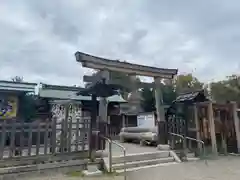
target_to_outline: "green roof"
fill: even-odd
[[[21,82],[5,81],[1,80],[3,81],[0,81],[0,91],[9,91],[14,92],[12,91],[17,92],[35,92],[35,89],[37,85],[36,83],[31,83]]]
[[[64,100],[70,100],[85,101],[89,101],[91,100],[91,96],[80,96],[82,95],[77,96],[77,92],[78,92],[84,88],[73,86],[65,86],[53,85],[41,84],[40,88],[39,89],[39,96],[45,98],[55,99]],[[127,102],[119,95],[114,95],[106,99],[110,102]]]

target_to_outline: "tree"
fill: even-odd
[[[161,87],[163,102],[164,105],[169,105],[176,99],[177,95],[177,94],[186,92],[198,90],[204,88],[203,83],[202,83],[195,77],[191,75],[193,74],[189,74],[185,75],[178,75],[176,79],[172,82],[168,80],[164,80],[161,85]],[[146,111],[155,110],[155,98],[154,89],[150,89],[144,88],[142,92],[142,97],[143,99],[141,103],[142,108]]]
[[[174,83],[175,89],[178,94],[181,93],[202,89],[204,88],[203,83],[202,83],[195,77],[191,74],[188,74],[184,75],[178,75],[176,79],[175,78]]]
[[[129,93],[135,91],[137,88],[136,83],[140,81],[140,79],[139,78],[135,76],[131,76],[127,74],[121,72],[111,71],[110,74],[110,80],[117,84],[122,86],[123,87],[121,91],[122,92],[120,92],[123,97],[123,98],[127,99]],[[92,76],[96,75],[98,72],[95,73],[94,72]],[[91,83],[88,83],[85,85],[89,85]]]
[[[141,93],[142,97],[141,105],[143,109],[147,112],[155,111],[155,94],[154,89],[147,88],[143,88]],[[176,92],[173,85],[171,84],[166,84],[162,83],[161,88],[163,99],[163,104],[166,105],[170,105],[176,98]]]
[[[22,94],[19,98],[19,103],[20,103],[19,107],[19,111],[21,115],[25,122],[29,122],[33,121],[36,117],[36,112],[37,114],[36,107],[37,97],[35,95],[31,94]]]
[[[163,102],[165,105],[169,105],[175,100],[177,95],[176,91],[174,87],[174,84],[163,84],[162,86],[162,90]]]
[[[149,88],[143,88],[141,91],[142,100],[141,101],[141,105],[142,109],[146,112],[150,112],[155,111],[155,101],[154,90]]]
[[[35,95],[26,93],[24,93],[19,95],[19,112],[24,120],[25,122],[29,122],[35,119],[36,117],[36,105],[37,99]],[[23,77],[17,76],[11,78],[12,81],[18,83],[23,82]]]
[[[13,77],[10,79],[14,82],[23,82],[23,77],[17,76]]]
[[[235,101],[239,103],[240,103],[240,76],[236,75],[232,75],[230,76],[229,76],[224,80],[216,82],[211,83],[210,86],[211,96],[215,101],[224,103],[228,101]]]

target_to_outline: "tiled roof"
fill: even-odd
[[[179,102],[194,101],[204,101],[208,100],[204,93],[204,90],[200,90],[192,92],[191,92],[179,95],[174,102]]]

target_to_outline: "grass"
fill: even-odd
[[[105,171],[103,171],[103,175],[110,176],[118,176],[120,174],[115,171],[111,172]]]
[[[68,172],[67,175],[73,177],[84,177],[84,175],[82,171],[70,171],[72,172]]]

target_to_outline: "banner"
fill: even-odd
[[[15,118],[17,114],[17,97],[11,96],[0,96],[0,119],[8,119]]]

